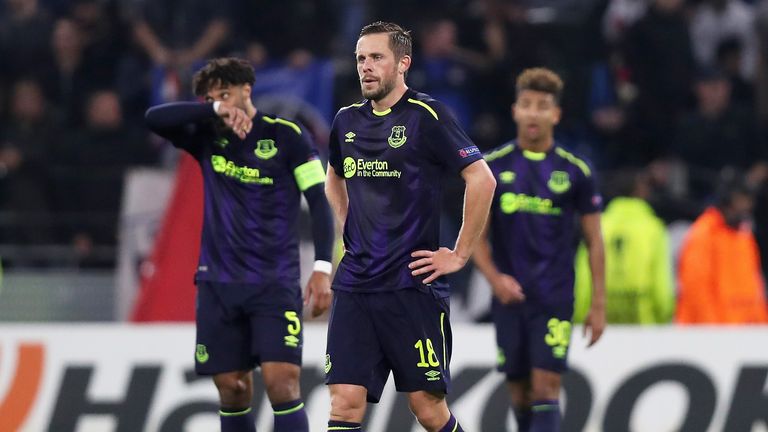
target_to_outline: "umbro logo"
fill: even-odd
[[[440,379],[441,372],[435,370],[431,370],[425,373],[427,377],[427,381],[435,381]]]
[[[294,348],[298,347],[298,345],[300,341],[297,337],[292,335],[289,335],[284,337],[284,341],[286,346]]]
[[[346,137],[345,142],[350,143],[354,142],[354,139],[356,135],[355,133],[350,131],[351,132],[346,133],[345,136]]]

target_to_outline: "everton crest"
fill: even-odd
[[[405,134],[406,126],[393,126],[392,129],[391,134],[388,138],[389,145],[393,148],[398,148],[402,146],[408,140]]]
[[[549,180],[547,184],[550,190],[555,193],[561,194],[565,192],[570,189],[571,185],[568,173],[564,171],[553,171]]]
[[[257,157],[261,159],[266,160],[271,158],[275,156],[278,150],[275,145],[275,141],[271,139],[264,139],[262,140],[258,140],[254,152]]]

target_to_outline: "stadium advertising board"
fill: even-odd
[[[194,328],[188,325],[0,325],[0,432],[76,431],[80,432],[197,431],[218,430],[216,392],[210,380],[193,374]],[[611,431],[627,430],[640,431],[707,430],[768,431],[768,349],[768,328],[610,328],[598,346],[586,350],[578,332],[574,332],[571,355],[573,370],[564,378],[564,420],[568,430]],[[454,330],[455,349],[452,365],[453,392],[450,396],[452,409],[467,431],[514,431],[514,419],[508,415],[505,389],[500,375],[492,370],[495,357],[494,336],[491,326],[456,326]],[[305,370],[302,383],[312,430],[323,431],[327,416],[328,394],[323,382],[325,325],[311,324],[305,327]],[[365,431],[420,431],[409,412],[405,397],[394,392],[391,379],[380,404],[370,406]],[[268,401],[259,390],[254,404],[259,432],[272,430],[272,416]]]

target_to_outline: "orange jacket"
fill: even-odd
[[[678,279],[680,292],[675,321],[686,324],[721,324],[764,323],[768,322],[768,308],[761,274],[758,248],[752,232],[744,229],[736,230],[727,225],[721,213],[716,208],[708,208],[693,224],[684,242],[679,259]]]

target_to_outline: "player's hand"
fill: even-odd
[[[315,271],[311,275],[304,292],[304,306],[306,307],[312,304],[311,317],[318,317],[328,309],[330,305],[332,296],[330,275],[319,271]]]
[[[430,283],[442,275],[453,273],[459,270],[466,264],[467,260],[461,257],[454,251],[445,247],[441,247],[437,251],[423,250],[417,250],[410,255],[415,258],[421,258],[411,262],[408,266],[412,270],[412,275],[416,276],[428,273],[432,273],[423,280],[424,285]]]
[[[583,328],[583,336],[586,337],[588,329],[590,333],[588,347],[590,347],[596,343],[600,338],[604,331],[606,325],[605,308],[603,305],[592,304],[584,321]]]
[[[245,111],[239,108],[221,104],[218,108],[217,115],[222,118],[226,126],[232,130],[240,139],[244,139],[250,131],[252,127],[252,119],[247,115]]]
[[[491,284],[494,294],[502,304],[507,304],[523,302],[526,299],[522,287],[516,279],[510,275],[500,273],[498,277],[491,281]]]

